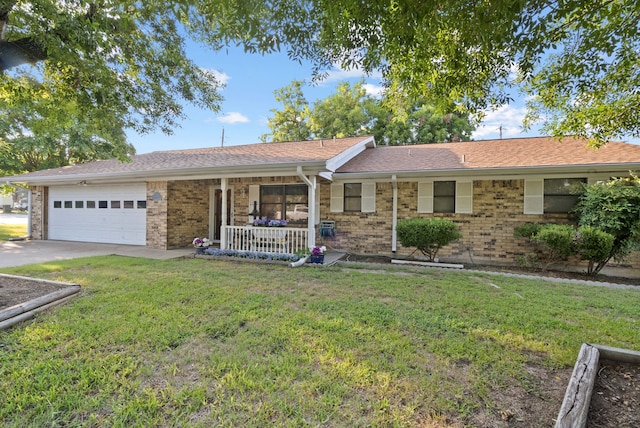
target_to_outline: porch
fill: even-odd
[[[309,236],[309,228],[277,227],[264,227],[247,225],[245,226],[225,226],[223,231],[224,235],[224,249],[243,251],[286,254],[295,254],[300,251],[305,251],[310,247]]]

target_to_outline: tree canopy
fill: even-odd
[[[101,112],[106,120],[144,133],[157,128],[170,133],[183,117],[182,100],[207,109],[219,109],[220,96],[214,74],[197,66],[185,54],[185,40],[190,38],[216,49],[237,43],[250,52],[268,53],[285,49],[292,60],[311,60],[319,77],[334,65],[383,73],[388,94],[388,104],[400,118],[405,99],[423,99],[443,114],[454,111],[473,113],[508,102],[514,90],[520,88],[529,96],[531,110],[527,123],[545,119],[548,133],[559,135],[573,134],[593,138],[597,145],[608,139],[640,136],[640,36],[640,11],[635,0],[499,1],[370,0],[365,2],[350,0],[157,0],[43,1],[4,0],[0,5],[0,101],[11,108],[27,105],[30,100],[49,98],[63,105],[73,105],[83,114]],[[23,71],[22,64],[36,64],[31,70]]]
[[[497,2],[414,0],[399,1],[373,0],[365,2],[350,0],[277,0],[264,2],[255,0],[235,5],[226,14],[232,21],[218,21],[215,34],[239,34],[250,50],[272,49],[287,43],[290,56],[295,59],[305,58],[313,61],[319,74],[336,64],[346,69],[357,67],[365,71],[381,70],[390,93],[398,99],[424,97],[442,113],[456,110],[473,112],[507,103],[514,90],[521,89],[528,98],[532,109],[525,123],[530,125],[538,119],[545,121],[545,129],[549,134],[587,136],[597,145],[608,139],[640,137],[640,66],[640,11],[635,0],[585,0],[551,1],[514,0]],[[245,10],[252,10],[251,16],[244,15]]]
[[[45,0],[36,2],[16,0],[6,0],[0,3],[0,120],[6,125],[0,132],[4,147],[28,143],[42,146],[45,141],[58,141],[48,145],[45,151],[58,151],[52,146],[69,143],[65,157],[71,161],[93,160],[102,156],[126,158],[134,148],[126,142],[124,129],[130,128],[142,133],[159,128],[170,134],[183,117],[181,101],[185,100],[203,108],[219,109],[220,96],[216,90],[219,86],[214,74],[197,66],[185,54],[185,33],[195,35],[188,26],[189,4],[180,2],[147,1],[143,2],[102,0],[98,2]],[[87,149],[80,155],[82,146]]]
[[[406,100],[402,108],[406,116],[400,121],[384,99],[379,99],[367,94],[362,81],[352,85],[347,82],[341,82],[337,85],[336,92],[310,106],[303,93],[304,81],[294,81],[289,85],[274,91],[276,99],[282,105],[282,109],[272,109],[273,117],[268,119],[268,125],[272,132],[261,137],[263,141],[293,141],[317,138],[326,138],[368,135],[373,135],[378,144],[393,145],[401,145],[463,141],[468,141],[475,127],[467,114],[455,113],[439,114],[434,107],[419,99],[410,105]]]
[[[274,117],[269,119],[268,123],[271,133],[261,136],[261,140],[265,142],[271,137],[272,141],[303,141],[311,138],[311,131],[308,121],[309,113],[308,102],[305,97],[302,88],[305,82],[295,80],[289,85],[274,91],[275,98],[278,103],[282,104],[282,110],[272,109]]]

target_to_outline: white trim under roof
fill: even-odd
[[[499,179],[510,179],[523,176],[541,176],[548,177],[552,175],[565,176],[569,174],[579,174],[583,176],[589,174],[627,174],[631,171],[640,171],[640,163],[597,164],[550,166],[518,167],[447,169],[412,171],[359,172],[333,172],[332,181],[359,180],[364,180],[368,179],[383,182],[389,182],[389,175],[396,174],[398,181],[415,181],[422,178],[432,177],[440,179],[447,177],[454,179],[462,177],[472,178],[476,180]]]
[[[299,167],[304,168],[305,174],[316,175],[325,170],[325,161],[315,161],[314,162],[281,164],[271,166],[267,165],[237,166],[220,168],[212,167],[184,168],[169,170],[165,169],[152,171],[113,172],[59,175],[41,175],[22,179],[18,176],[4,178],[13,183],[25,183],[29,185],[51,185],[76,184],[80,182],[95,183],[110,183],[189,180],[206,179],[237,178],[264,176],[297,176]]]

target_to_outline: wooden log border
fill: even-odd
[[[19,322],[32,318],[36,313],[57,305],[64,303],[69,300],[81,291],[81,287],[75,284],[58,282],[59,281],[51,281],[35,278],[7,275],[2,275],[14,278],[23,279],[27,281],[36,282],[52,283],[66,285],[67,287],[48,294],[14,306],[0,310],[0,330],[5,330]]]
[[[640,352],[636,351],[599,345],[583,343],[581,348],[556,421],[555,428],[584,428],[587,422],[589,407],[599,364],[600,358],[608,360],[636,364],[640,364]]]

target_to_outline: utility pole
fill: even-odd
[[[224,147],[224,126],[222,129],[221,143],[221,147]]]

